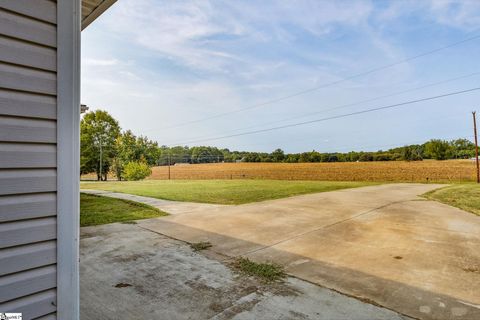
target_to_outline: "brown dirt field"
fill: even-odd
[[[264,179],[287,180],[313,180],[336,181],[372,181],[387,182],[391,181],[402,182],[461,182],[474,181],[475,175],[475,164],[469,160],[458,160],[440,161],[426,160],[428,161],[410,162],[397,161],[387,162],[330,163],[226,163],[183,165],[170,166],[172,179]],[[159,180],[168,179],[168,166],[152,167],[153,172],[149,179]]]

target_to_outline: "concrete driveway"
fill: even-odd
[[[289,277],[282,283],[263,283],[257,279],[240,274],[230,267],[228,262],[221,262],[225,257],[210,251],[194,252],[188,244],[141,228],[137,225],[116,223],[95,227],[81,228],[80,255],[80,314],[82,320],[107,320],[130,319],[161,320],[181,320],[185,319],[200,320],[208,319],[215,320],[252,320],[256,319],[275,320],[307,319],[364,320],[408,320],[411,319],[389,310],[360,301],[298,279]]]
[[[440,186],[417,184],[391,184],[308,195],[238,206],[212,208],[162,218],[139,221],[139,227],[188,242],[210,241],[213,245],[212,250],[227,257],[245,256],[257,261],[272,261],[284,265],[287,272],[291,275],[419,319],[480,319],[480,218],[472,214],[435,202],[423,200],[417,196]]]

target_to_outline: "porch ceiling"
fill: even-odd
[[[112,5],[118,0],[82,0],[82,30],[86,28],[90,24],[104,12]]]

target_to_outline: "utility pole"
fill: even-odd
[[[478,136],[476,121],[476,111],[472,112],[473,118],[474,128],[474,132],[476,151],[475,150],[476,156],[475,154],[477,173],[477,183],[480,183],[480,168],[479,155]]]
[[[171,163],[170,156],[170,152],[168,155],[168,180],[172,179],[171,178],[171,173],[170,169],[171,171],[170,167]]]
[[[102,174],[102,155],[103,151],[102,147],[102,143],[100,143],[100,158],[99,162],[100,166],[99,170],[100,174],[100,181],[103,181]]]

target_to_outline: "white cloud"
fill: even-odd
[[[402,1],[391,1],[387,8],[377,13],[377,19],[382,20],[387,22],[396,19],[400,19],[406,16],[413,15],[417,15],[428,21],[432,21],[438,24],[465,30],[469,31],[478,30],[480,23],[480,1],[476,0],[427,0],[423,1],[413,0],[406,0]]]
[[[111,66],[118,65],[119,61],[116,59],[104,59],[86,58],[81,62],[87,66],[93,66],[97,67],[98,66]]]
[[[449,26],[471,30],[478,29],[480,22],[480,1],[476,0],[430,0],[430,9],[437,21],[438,22]]]
[[[273,1],[252,2],[220,1],[180,1],[124,0],[114,6],[115,16],[105,22],[114,33],[120,33],[140,45],[156,52],[163,58],[200,70],[225,73],[235,63],[249,64],[253,62],[231,49],[249,43],[276,41],[289,43],[297,37],[292,27],[298,28],[315,36],[321,37],[331,32],[335,24],[353,26],[363,24],[373,9],[369,1],[313,1],[309,0],[289,2]]]
[[[120,33],[146,48],[156,51],[166,58],[200,69],[217,69],[224,60],[236,59],[233,54],[213,49],[205,43],[208,38],[218,35],[241,36],[245,31],[240,25],[229,19],[212,19],[220,14],[208,1],[184,2],[185,1],[160,3],[152,0],[125,0],[116,7],[115,17],[107,22],[109,28],[115,32]]]

